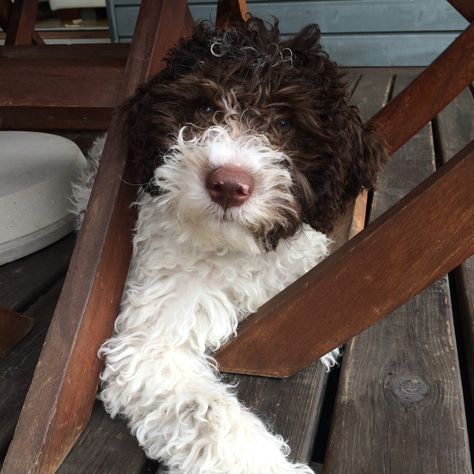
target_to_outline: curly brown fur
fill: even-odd
[[[171,145],[178,131],[187,123],[189,134],[216,124],[230,125],[243,132],[250,131],[266,135],[272,146],[284,152],[289,158],[287,165],[293,176],[293,190],[298,208],[292,221],[282,226],[276,225],[263,239],[269,247],[274,247],[280,239],[294,234],[303,222],[322,232],[330,231],[335,220],[361,190],[372,186],[385,156],[383,147],[372,129],[363,124],[356,108],[348,105],[345,82],[336,65],[321,48],[319,27],[311,24],[289,41],[280,41],[277,21],[268,28],[261,19],[252,18],[244,23],[237,23],[217,32],[209,23],[196,24],[192,38],[182,41],[168,54],[165,70],[138,89],[136,95],[125,103],[122,110],[126,115],[126,126],[131,154],[142,183],[149,183],[146,190],[153,194],[161,192],[152,182],[154,169],[161,164],[161,158]]]

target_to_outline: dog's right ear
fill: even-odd
[[[123,126],[123,132],[127,139],[130,157],[136,171],[137,182],[143,185],[149,193],[157,194],[157,190],[151,183],[156,167],[160,165],[163,152],[169,145],[170,136],[176,133],[186,120],[183,109],[179,104],[186,101],[185,92],[182,87],[180,91],[176,85],[176,81],[196,74],[202,66],[203,58],[210,54],[209,46],[212,30],[209,23],[203,22],[195,26],[192,38],[182,40],[168,53],[163,70],[148,82],[138,87],[134,95],[126,100],[118,109]]]

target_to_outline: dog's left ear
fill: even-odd
[[[314,147],[315,153],[303,174],[304,178],[296,179],[300,184],[300,193],[304,196],[302,200],[302,220],[320,232],[327,233],[331,231],[337,219],[347,208],[362,190],[372,188],[375,184],[379,172],[386,159],[386,152],[382,141],[372,126],[368,126],[363,123],[356,108],[348,106],[344,98],[333,117],[334,121],[326,122],[324,133],[319,140],[315,140]],[[305,191],[305,185],[301,182],[306,182],[311,189]]]

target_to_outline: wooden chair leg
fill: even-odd
[[[54,472],[71,448],[89,419],[96,392],[101,362],[97,357],[97,350],[103,340],[110,336],[123,289],[131,251],[131,230],[133,219],[130,204],[135,196],[135,188],[124,183],[134,181],[127,164],[127,148],[122,139],[119,122],[116,118],[111,125],[86,216],[73,255],[61,295],[11,444],[3,465],[2,474]],[[186,0],[143,0],[141,6],[135,34],[126,68],[121,97],[131,96],[137,86],[162,67],[162,57],[179,37],[186,14]]]
[[[16,0],[11,7],[9,14],[6,33],[5,45],[30,45],[34,42],[38,44],[43,44],[43,42],[39,36],[34,31],[37,16],[38,0]]]
[[[239,328],[239,336],[218,352],[216,357],[222,371],[246,374],[283,377],[293,374],[328,351],[352,337],[369,325],[390,313],[388,309],[376,319],[368,313],[368,305],[360,312],[354,312],[352,302],[347,299],[345,308],[337,308],[347,317],[338,329],[333,323],[328,331],[326,326],[333,313],[329,301],[320,306],[319,299],[328,297],[323,290],[335,295],[344,287],[338,279],[337,271],[343,271],[344,265],[353,267],[354,255],[352,251],[353,241],[335,254],[350,259],[335,267],[335,273],[324,273],[328,262],[318,265],[317,274],[324,276],[313,279],[306,275],[291,287],[300,290],[293,293],[288,289],[270,301],[256,314],[247,319]],[[471,24],[453,43],[453,44],[401,93],[369,121],[379,130],[386,143],[390,154],[396,151],[474,80],[474,24]],[[303,334],[297,337],[288,336],[296,333],[290,329],[290,320],[297,327],[302,319],[297,315],[305,308],[319,308],[308,320],[315,324],[316,314],[322,318],[315,331],[305,333],[314,335],[314,341],[305,338]],[[450,245],[457,246],[466,241],[460,235],[459,242],[448,235],[442,245],[447,252]],[[433,277],[438,262],[431,252],[431,268],[428,273]],[[445,212],[457,211],[454,203],[448,206],[440,200]],[[472,214],[472,193],[467,201],[467,212]],[[409,299],[408,293],[396,299],[399,305]],[[373,261],[381,272],[385,260]],[[352,274],[354,281],[360,282],[361,275]],[[372,234],[375,223],[363,235]],[[314,295],[313,305],[308,299],[309,292]],[[331,256],[327,261],[335,263],[337,256]],[[281,330],[280,334],[286,334],[284,342],[277,334]],[[400,248],[396,241],[387,240],[395,246]],[[371,320],[365,326],[359,322]],[[453,259],[452,265],[447,272],[456,266]],[[367,245],[366,251],[371,253],[371,248]],[[329,282],[327,288],[322,280]],[[427,287],[428,281],[421,279]],[[429,249],[429,239],[425,243]],[[346,339],[339,337],[343,333]],[[470,255],[465,253],[464,259]],[[407,227],[408,221],[403,221]]]
[[[467,147],[370,226],[312,270],[263,306],[257,314],[244,321],[239,330],[239,336],[220,350],[216,355],[220,369],[228,372],[283,377],[291,375],[384,317],[474,253],[474,140]]]
[[[217,5],[216,22],[216,27],[224,27],[227,23],[235,21],[239,21],[247,19],[247,7],[246,0],[219,0]]]
[[[393,153],[399,148],[432,119],[474,80],[474,24],[471,24],[451,45],[400,94],[370,120],[377,127],[387,143],[389,155]]]

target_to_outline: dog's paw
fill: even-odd
[[[323,364],[327,371],[328,372],[335,366],[339,364],[339,358],[340,360],[342,354],[340,349],[336,348],[320,358],[321,363]]]

